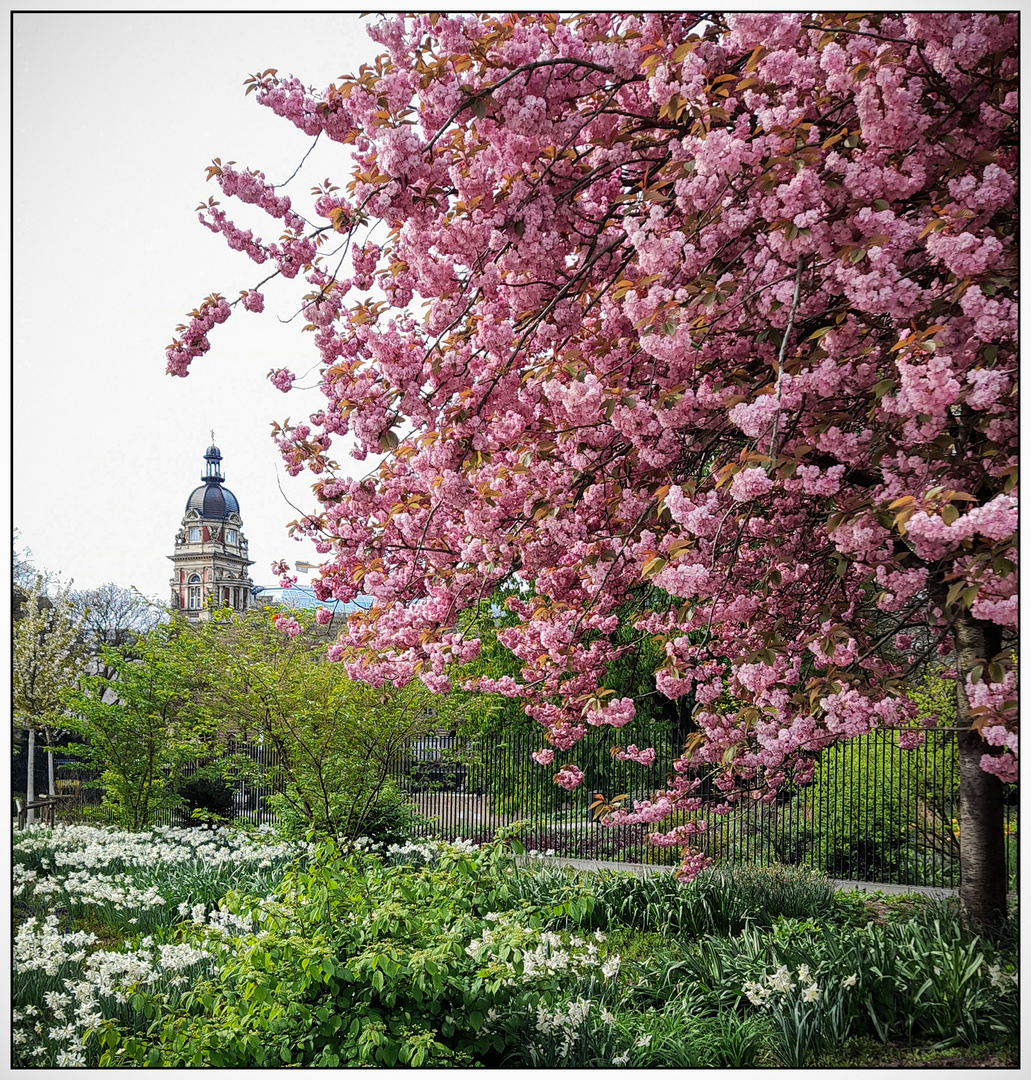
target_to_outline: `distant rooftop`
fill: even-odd
[[[311,588],[296,586],[285,588],[277,586],[270,587],[258,586],[252,590],[253,605],[274,605],[290,610],[313,610],[319,607],[324,607],[336,614],[349,614],[357,610],[367,611],[374,603],[370,597],[358,596],[355,601],[346,603],[332,599],[325,601],[318,600]]]

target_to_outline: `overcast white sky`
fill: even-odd
[[[261,170],[277,185],[290,175],[311,144],[305,135],[244,95],[243,81],[252,72],[274,67],[320,89],[379,53],[356,14],[90,14],[29,12],[14,16],[14,398],[13,523],[37,563],[84,588],[111,580],[167,602],[174,539],[190,491],[199,484],[211,428],[222,451],[226,485],[239,499],[256,584],[276,584],[268,566],[274,558],[312,559],[315,549],[287,538],[286,525],[298,515],[281,496],[276,477],[294,505],[309,510],[311,476],[287,477],[269,435],[271,420],[300,419],[318,407],[318,392],[281,394],[265,380],[270,367],[286,366],[300,376],[319,361],[310,336],[276,318],[289,318],[298,283],[270,282],[262,316],[239,310],[211,334],[212,351],[195,361],[186,380],[164,375],[164,349],[186,313],[213,290],[233,299],[268,273],[198,224],[196,204],[220,192],[203,170],[215,156]],[[350,171],[348,150],[322,142],[285,192],[305,208],[310,187],[329,175],[342,186]],[[277,233],[271,219],[222,198],[235,220],[266,240]],[[370,464],[353,462],[338,439],[335,460],[362,475]]]

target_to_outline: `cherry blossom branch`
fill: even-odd
[[[323,131],[319,131],[308,150],[304,154],[294,171],[281,185],[272,185],[273,190],[286,186],[297,176],[311,152],[314,150]]]
[[[529,336],[564,297],[571,291],[576,282],[584,278],[591,267],[626,239],[625,233],[621,233],[604,248],[596,253],[567,284],[562,287],[544,310],[537,314],[523,333],[510,352],[508,368],[518,355]],[[502,378],[504,371],[500,371],[482,396],[476,412],[479,413]],[[625,268],[632,256],[628,254],[616,275]]]
[[[858,36],[864,36],[892,44],[902,44],[917,48],[917,43],[903,38],[889,38],[883,35],[842,26],[833,26],[803,23],[800,28],[809,30],[820,31],[826,33],[846,33]]]
[[[777,407],[774,416],[769,455],[771,459],[771,467],[776,458],[775,453],[781,402],[782,380],[787,346],[799,300],[801,278],[804,260],[800,258],[796,266],[794,293],[778,357],[778,370],[775,393]]]
[[[441,138],[449,126],[466,108],[470,108],[477,100],[487,97],[496,90],[511,81],[522,73],[561,64],[581,67],[610,75],[614,74],[614,69],[588,61],[571,58],[553,58],[524,64],[515,68],[508,74],[489,86],[485,87],[474,93],[470,93],[468,99],[455,109],[423,149],[427,152],[431,151],[436,142]],[[639,75],[631,77],[623,82],[641,81],[644,77]]]
[[[625,551],[627,543],[632,536],[636,535],[637,529],[657,504],[657,500],[652,499],[624,535],[624,542],[619,552],[617,552],[595,594],[582,608],[574,624],[573,631],[574,635],[582,619],[597,602],[608,579],[620,558],[625,558]]]

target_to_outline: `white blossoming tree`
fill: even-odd
[[[73,614],[66,587],[52,596],[45,595],[43,576],[37,576],[29,588],[20,618],[15,622],[13,632],[12,681],[13,715],[15,726],[28,729],[28,762],[26,799],[29,804],[35,800],[35,734],[42,733],[48,750],[49,791],[54,792],[54,761],[52,748],[54,735],[63,725],[62,694],[75,683],[81,664],[76,645],[79,625]]]

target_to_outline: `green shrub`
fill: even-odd
[[[347,808],[357,799],[368,799],[370,793],[339,791],[333,793],[331,804],[336,813],[336,820],[342,822],[352,821],[359,825],[359,831],[352,836],[350,830],[342,831],[338,839],[342,842],[363,836],[383,846],[403,843],[413,835],[416,824],[422,821],[412,803],[407,800],[392,781],[386,781],[360,814],[351,814]],[[282,793],[272,796],[271,806],[275,814],[277,831],[291,839],[303,839],[313,828],[317,831],[326,824],[320,820],[313,822],[299,805]]]
[[[908,881],[928,886],[954,884],[960,854],[952,820],[958,808],[958,773],[955,740],[951,732],[955,711],[955,683],[931,673],[910,694],[921,714],[938,718],[942,731],[928,731],[925,745],[914,750],[900,750],[893,732],[884,730],[833,745],[821,753],[816,780],[806,797],[816,821],[813,859],[830,877],[876,881]]]
[[[381,790],[368,816],[363,823],[363,834],[371,840],[384,845],[401,844],[413,835],[414,826],[419,817],[412,803],[405,798],[393,782],[388,782]]]
[[[199,824],[212,817],[224,820],[231,818],[234,806],[234,791],[224,780],[199,772],[183,780],[179,785],[178,794],[185,801],[187,812],[185,824]]]
[[[222,946],[219,982],[198,984],[175,1010],[162,1011],[148,1038],[120,1034],[113,1025],[105,1035],[102,1065],[124,1060],[139,1064],[236,1066],[441,1065],[496,1064],[539,1004],[547,1008],[570,983],[600,971],[600,952],[593,942],[544,930],[540,914],[526,905],[513,906],[508,886],[513,866],[500,844],[477,852],[443,848],[430,864],[389,866],[373,855],[344,854],[327,841],[310,867],[288,876],[271,900],[228,897],[229,912],[253,928]]]
[[[146,828],[183,804],[176,790],[183,770],[208,752],[213,738],[213,721],[208,711],[193,697],[189,675],[191,640],[174,625],[161,626],[120,649],[104,647],[100,655],[103,674],[84,676],[66,696],[67,724],[75,739],[64,748],[67,753],[101,775],[84,786],[103,791],[103,808],[90,817],[111,821],[134,832]]]

